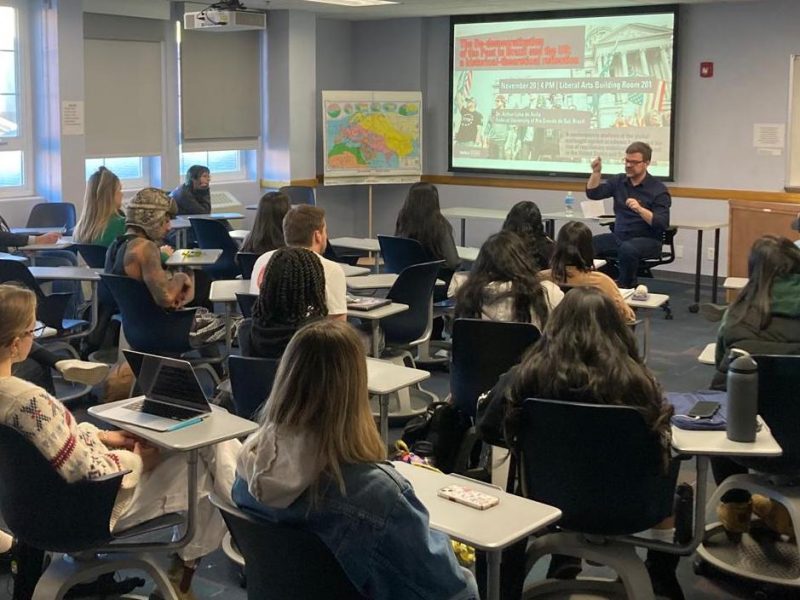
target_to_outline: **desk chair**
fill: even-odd
[[[238,252],[236,255],[235,260],[240,269],[243,279],[251,280],[252,273],[255,263],[261,254],[246,252]]]
[[[221,512],[244,563],[248,600],[282,600],[289,598],[296,600],[316,600],[320,598],[343,600],[363,600],[328,547],[313,533],[300,527],[273,523],[249,514],[213,495],[209,499]]]
[[[236,293],[236,297],[240,312],[244,318],[248,318],[252,317],[253,308],[258,296],[257,294]]]
[[[245,419],[254,420],[255,414],[267,399],[270,394],[279,362],[279,359],[271,359],[231,355],[229,359],[229,373],[231,384],[234,408],[237,415]]]
[[[184,520],[179,514],[169,514],[146,522],[127,530],[111,532],[109,526],[111,513],[125,471],[97,479],[67,483],[35,446],[17,431],[0,424],[0,510],[9,529],[21,544],[48,552],[65,554],[53,558],[36,585],[32,600],[61,600],[72,586],[120,570],[141,569],[148,573],[165,600],[177,600],[167,577],[153,558],[143,552],[157,549],[156,545],[139,542],[123,543],[127,539],[182,524]]]
[[[103,269],[105,266],[105,260],[107,252],[107,247],[95,244],[74,244],[73,247],[77,249],[78,252],[88,266],[95,269]]]
[[[518,443],[522,490],[526,497],[558,507],[563,513],[558,525],[561,531],[536,538],[529,547],[527,556],[529,569],[540,558],[551,553],[581,557],[610,567],[618,574],[628,598],[635,600],[654,600],[652,586],[643,562],[636,555],[635,546],[639,545],[670,552],[672,545],[636,538],[630,535],[652,527],[671,514],[679,463],[672,460],[668,474],[662,474],[660,441],[652,432],[637,409],[625,406],[588,404],[528,398],[523,404]],[[557,592],[619,589],[614,581],[578,580],[546,580],[525,589],[523,598],[532,598]]]
[[[213,279],[234,279],[241,275],[241,270],[235,256],[239,253],[239,246],[230,236],[224,223],[216,220],[200,216],[193,216],[189,218],[199,249],[221,249],[223,252],[215,264],[203,267],[204,271]]]
[[[737,463],[749,468],[751,473],[730,476],[720,484],[707,504],[706,542],[698,548],[698,559],[694,565],[696,574],[710,574],[708,565],[725,572],[760,582],[800,588],[800,575],[797,568],[800,555],[795,541],[786,541],[769,532],[753,527],[750,534],[745,534],[740,544],[729,543],[714,512],[722,496],[731,489],[743,489],[766,496],[783,504],[791,518],[795,539],[800,539],[800,489],[796,486],[800,480],[800,405],[797,401],[797,391],[800,387],[800,356],[784,355],[753,355],[758,367],[758,412],[768,426],[783,452],[780,457],[735,459]]]
[[[450,373],[451,402],[474,423],[476,415],[478,397],[493,387],[501,376],[519,361],[525,351],[540,338],[540,331],[531,323],[502,322],[479,319],[458,318],[454,321]],[[467,470],[471,453],[478,438],[474,424],[467,432],[459,450],[454,471],[462,474]]]
[[[316,205],[315,192],[313,187],[296,185],[291,185],[287,186],[279,187],[279,191],[285,193],[289,198],[291,204],[294,205],[301,204]]]
[[[659,257],[644,258],[640,259],[639,268],[637,273],[639,277],[654,278],[652,271],[653,268],[674,262],[676,256],[675,252],[674,239],[678,231],[677,227],[671,225],[662,234],[662,249]],[[617,269],[617,261],[616,257],[602,256],[597,257],[602,258],[608,262],[608,266],[612,266]],[[614,223],[613,222],[606,224],[612,233],[614,230]]]
[[[65,202],[57,202],[55,203],[40,203],[33,206],[29,215],[27,222],[26,227],[30,228],[43,227],[64,227],[67,235],[71,235],[76,223],[76,210],[74,204]]]

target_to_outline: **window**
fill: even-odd
[[[85,174],[87,180],[100,166],[104,166],[115,174],[120,178],[123,189],[139,189],[150,185],[149,168],[148,159],[141,157],[119,157],[115,158],[96,158],[86,159],[85,164]]]
[[[31,130],[29,116],[23,107],[27,106],[25,95],[27,90],[28,74],[22,54],[20,39],[24,38],[21,26],[24,18],[22,11],[6,1],[0,0],[0,196],[14,195],[31,192]]]
[[[214,181],[239,181],[247,179],[247,151],[239,150],[223,150],[221,151],[197,151],[181,153],[181,177],[185,176],[188,169],[193,165],[203,165],[208,167],[211,172]]]

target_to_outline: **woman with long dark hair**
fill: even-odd
[[[282,226],[283,219],[290,207],[289,197],[284,192],[269,192],[263,195],[259,202],[252,230],[245,239],[241,249],[244,252],[260,254],[286,246]]]
[[[489,237],[482,246],[468,278],[456,291],[455,317],[480,318],[493,320],[532,323],[541,329],[546,323],[550,312],[563,298],[563,292],[550,281],[539,281],[537,270],[520,237],[511,231],[502,231]]]
[[[537,270],[546,269],[549,265],[554,243],[545,233],[541,213],[537,205],[531,201],[520,201],[511,208],[501,229],[517,233],[522,239],[536,265]]]
[[[445,260],[444,268],[455,270],[461,265],[453,237],[452,226],[441,213],[437,188],[431,184],[423,182],[419,182],[412,185],[407,195],[405,202],[398,215],[396,225],[395,236],[416,239],[428,253],[432,260]]]
[[[626,304],[618,288],[612,279],[603,273],[594,270],[594,250],[592,240],[592,232],[586,224],[576,221],[570,221],[560,228],[551,260],[551,268],[540,273],[541,278],[548,279],[561,286],[568,286],[572,287],[585,286],[595,287],[608,296],[614,303],[623,319],[627,322],[633,321],[635,317],[633,310]]]

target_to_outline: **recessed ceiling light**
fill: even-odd
[[[360,7],[393,4],[397,4],[400,2],[385,0],[306,0],[306,1],[326,4],[337,5],[352,7]]]

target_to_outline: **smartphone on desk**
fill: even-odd
[[[438,490],[438,495],[445,499],[465,505],[478,510],[485,510],[499,504],[499,498],[470,488],[459,485],[449,485]]]
[[[700,400],[688,411],[687,416],[696,419],[709,419],[715,415],[720,409],[720,403],[715,401]]]

